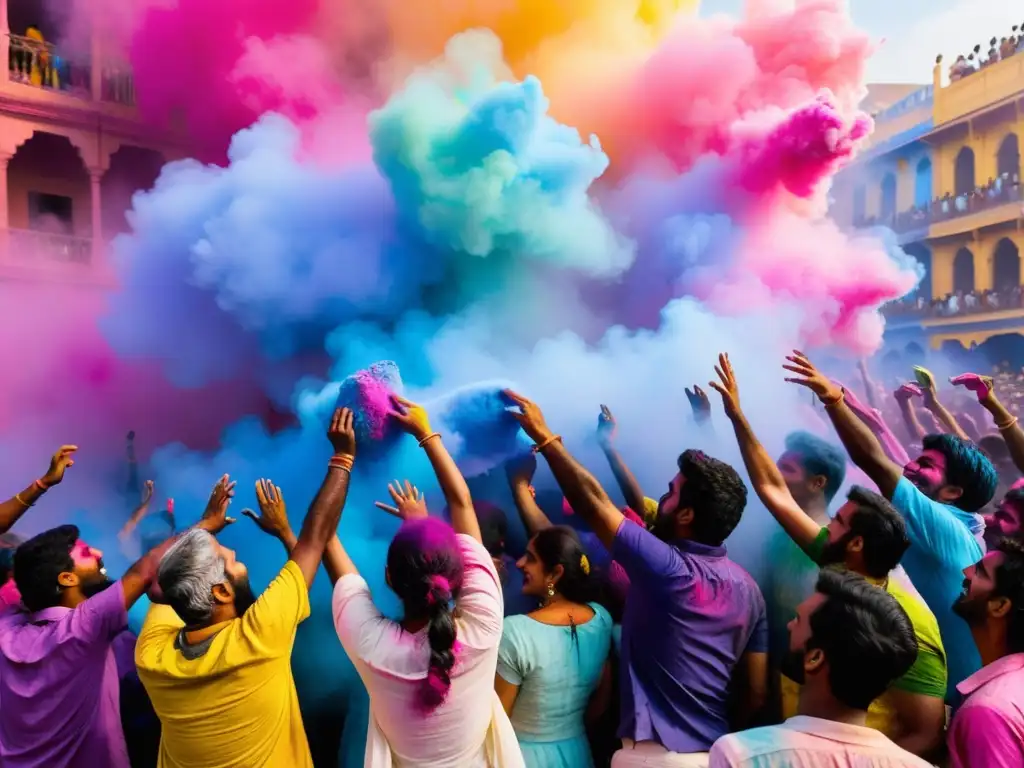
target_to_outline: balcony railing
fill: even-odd
[[[10,261],[31,264],[54,263],[82,264],[86,265],[91,262],[92,252],[92,240],[65,234],[23,229],[7,229],[7,248]]]
[[[131,106],[135,104],[134,86],[130,68],[105,61],[100,73],[99,93],[93,93],[92,72],[91,64],[69,60],[62,57],[57,46],[30,38],[11,34],[9,52],[9,77],[11,81],[34,86],[50,91],[67,93],[83,99],[93,98],[107,102]]]
[[[1024,308],[1022,293],[1022,286],[1016,285],[993,290],[962,292],[942,298],[930,299],[914,295],[885,305],[882,310],[883,314],[889,318],[923,319],[929,317],[957,317],[983,314]]]
[[[932,224],[974,214],[1010,203],[1024,201],[1024,193],[1021,184],[1007,181],[1000,186],[985,190],[981,189],[971,193],[934,200],[928,206],[921,206],[893,215],[863,218],[854,222],[855,227],[886,226],[898,233],[903,233],[926,227]]]

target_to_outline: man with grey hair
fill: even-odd
[[[255,485],[261,513],[258,517],[248,509],[243,512],[284,545],[290,559],[258,599],[250,588],[246,566],[206,531],[192,530],[180,537],[161,559],[157,580],[162,595],[152,595],[153,603],[136,645],[137,670],[162,724],[160,765],[165,768],[208,764],[213,754],[222,768],[246,768],[259,765],[312,768],[312,760],[301,717],[290,662],[297,626],[310,614],[308,591],[329,540],[334,536],[346,497],[356,448],[352,411],[339,408],[334,414],[327,435],[335,451],[328,463],[327,474],[309,509],[298,537],[291,531],[280,489],[265,479]]]

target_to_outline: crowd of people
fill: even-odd
[[[1022,289],[1020,285],[1014,285],[1006,288],[967,291],[959,290],[948,293],[944,296],[929,299],[916,292],[906,298],[887,305],[884,311],[887,316],[925,316],[948,317],[1022,308]]]
[[[777,461],[765,449],[742,408],[739,382],[727,355],[720,356],[712,383],[741,450],[743,472],[698,450],[683,450],[659,500],[646,496],[618,449],[616,417],[602,405],[595,432],[626,505],[622,507],[570,452],[536,403],[510,390],[504,396],[534,450],[506,465],[509,489],[529,540],[523,552],[508,551],[505,514],[486,499],[475,499],[424,408],[395,395],[391,417],[426,453],[446,502],[442,515],[429,515],[422,493],[408,482],[389,485],[392,504],[377,505],[402,520],[386,554],[386,583],[404,608],[399,621],[385,617],[337,532],[359,450],[352,410],[338,409],[329,424],[324,478],[296,534],[281,489],[268,479],[255,484],[259,510],[243,513],[282,545],[285,564],[261,595],[254,594],[241,555],[219,544],[236,486],[226,475],[217,482],[198,524],[153,543],[116,581],[75,525],[63,525],[22,541],[10,536],[18,521],[74,464],[76,445],[59,448],[46,473],[0,505],[0,532],[8,545],[0,567],[0,764],[6,768],[127,768],[131,765],[301,768],[313,764],[290,663],[298,625],[312,614],[308,592],[321,563],[333,586],[332,611],[337,638],[369,693],[370,710],[363,764],[373,768],[563,768],[655,766],[890,768],[936,765],[971,768],[1024,766],[1024,480],[1024,432],[990,377],[967,373],[952,380],[991,420],[985,427],[944,405],[931,372],[921,368],[893,394],[885,393],[861,365],[860,398],[796,351],[784,360],[787,381],[813,392],[839,443],[795,430]],[[726,542],[748,509],[748,486],[778,524],[766,547],[771,565],[761,584],[728,556]],[[563,496],[562,510],[543,509],[531,484],[539,458],[547,462]],[[714,407],[706,391],[686,389],[699,428],[707,428]],[[151,755],[128,754],[133,729],[150,727],[156,731]],[[836,502],[850,464],[874,487],[854,485]],[[147,604],[144,622],[132,630],[128,611]],[[143,512],[137,510],[122,533],[132,537]],[[553,524],[558,512],[576,525]],[[125,689],[129,669],[139,685]]]
[[[987,52],[983,52],[983,48],[981,44],[976,45],[967,55],[959,55],[949,69],[949,82],[955,82],[965,78],[989,66],[1011,57],[1024,50],[1024,26],[1013,25],[1010,35],[1002,37],[992,37],[989,43]]]

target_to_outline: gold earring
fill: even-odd
[[[548,598],[553,598],[555,594],[554,587],[552,583],[548,583],[547,588],[547,594]]]

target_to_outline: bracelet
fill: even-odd
[[[42,491],[47,491],[50,486],[43,483],[41,479],[36,479],[33,484],[38,487]]]
[[[562,436],[556,434],[551,436],[547,439],[541,443],[534,446],[532,450],[536,453],[540,452],[547,447],[554,443],[562,440]]]
[[[20,494],[16,494],[14,498],[19,503],[25,507],[26,509],[31,507],[33,503],[28,503],[21,498]]]
[[[433,432],[422,439],[418,442],[418,446],[422,448],[426,443],[432,439],[441,437],[440,433],[436,432]]]
[[[827,400],[819,397],[819,400],[825,408],[829,408],[834,407],[842,403],[845,399],[845,388],[841,388],[838,396],[831,400]]]
[[[330,469],[342,469],[348,471],[350,471],[354,463],[354,456],[347,454],[336,454],[330,458],[328,465]]]
[[[1018,417],[1013,417],[1006,423],[1001,425],[997,424],[996,427],[998,431],[1002,432],[1011,428],[1018,423]]]

